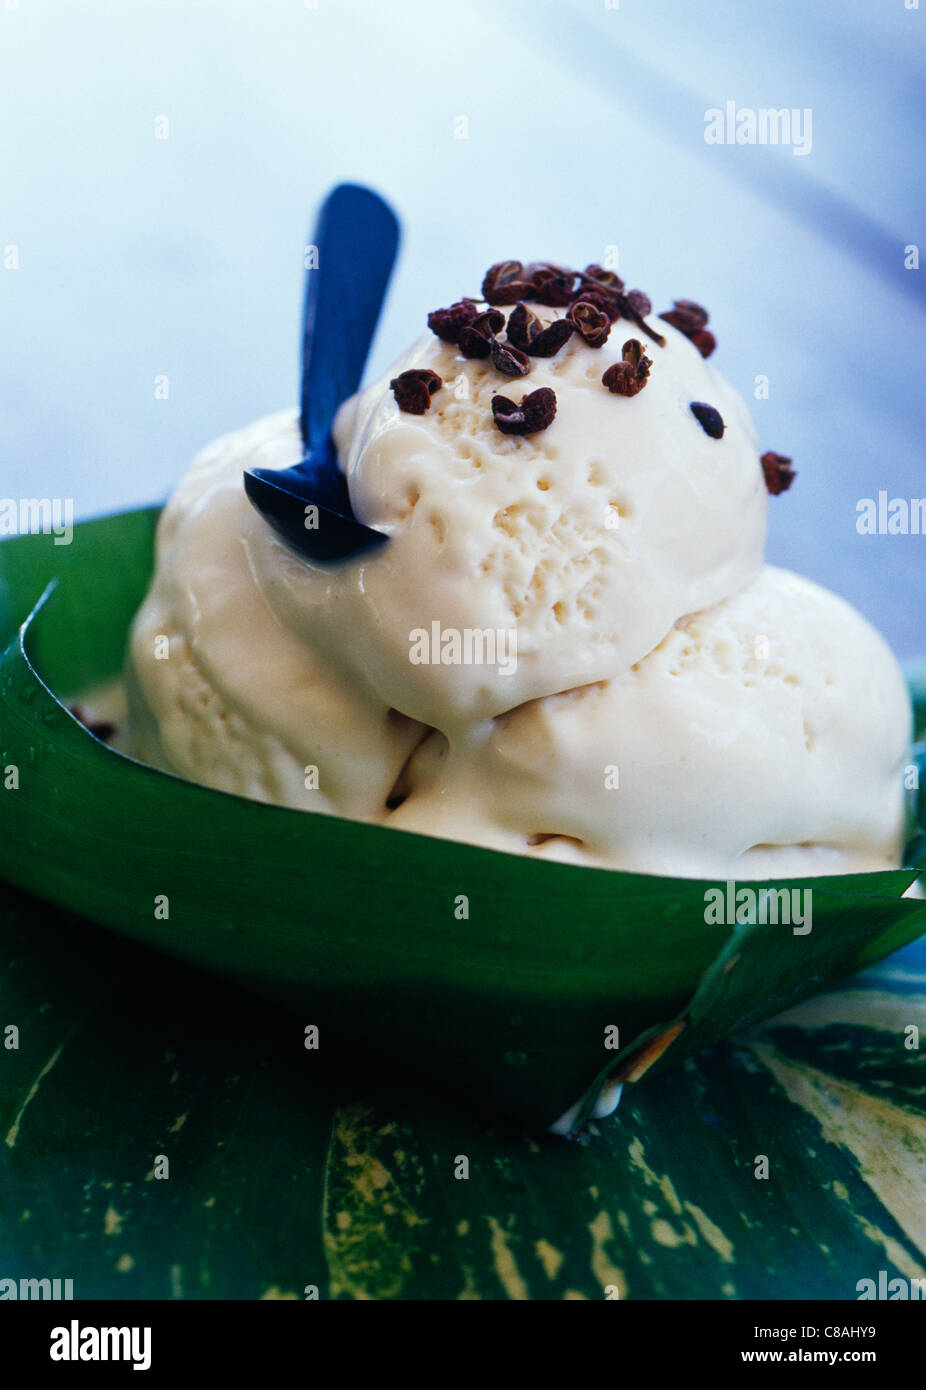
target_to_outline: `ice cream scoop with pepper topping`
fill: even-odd
[[[219,441],[198,457],[161,518],[155,578],[132,631],[130,745],[137,755],[192,779],[261,799],[548,857],[649,872],[738,876],[887,867],[899,861],[909,709],[898,667],[879,637],[838,598],[762,564],[768,497],[791,485],[791,460],[761,448],[746,405],[708,360],[715,344],[704,309],[687,299],[657,318],[646,296],[595,265],[583,271],[511,261],[491,267],[478,295],[430,312],[428,331],[382,379],[343,405],[335,426],[338,455],[356,517],[390,538],[379,549],[330,566],[294,554],[246,500],[243,469],[288,467],[302,454],[295,412],[280,414]]]

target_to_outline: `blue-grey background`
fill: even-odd
[[[800,475],[791,493],[772,501],[769,558],[831,584],[879,624],[903,657],[926,652],[923,570],[926,536],[858,536],[855,502],[882,489],[904,499],[924,495],[925,270],[904,269],[904,247],[924,243],[926,9],[904,0],[489,0],[317,0],[0,0],[0,251],[16,246],[20,268],[0,270],[0,495],[73,496],[79,516],[162,498],[196,450],[212,437],[295,400],[303,249],[318,201],[337,180],[369,181],[392,201],[404,220],[405,244],[369,369],[378,371],[421,329],[427,309],[474,289],[489,261],[515,256],[586,263],[619,246],[621,272],[663,309],[677,296],[706,303],[721,345],[713,361],[751,401],[764,446],[793,455]],[[812,108],[813,150],[705,144],[704,112],[731,99],[740,107]],[[757,375],[769,377],[769,400],[752,400]],[[169,378],[169,400],[155,399],[155,377]],[[169,139],[155,138],[160,117],[169,119]]]

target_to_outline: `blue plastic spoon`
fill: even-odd
[[[244,471],[244,487],[252,504],[291,547],[313,561],[327,563],[353,558],[386,542],[387,535],[358,521],[352,511],[346,483],[338,464],[330,430],[338,407],[358,388],[398,247],[399,223],[389,206],[371,190],[355,185],[340,185],[327,197],[319,215],[314,238],[319,265],[308,270],[304,304],[300,427],[305,456],[298,465],[279,470],[261,468]]]

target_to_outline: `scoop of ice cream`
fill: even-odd
[[[154,582],[132,628],[128,680],[131,719],[120,746],[162,767],[225,791],[547,858],[678,876],[759,878],[886,868],[899,863],[910,711],[902,676],[883,639],[846,604],[809,582],[761,565],[768,492],[788,486],[788,460],[759,454],[746,406],[681,331],[656,320],[664,346],[620,318],[601,348],[574,336],[552,356],[531,356],[528,376],[506,377],[504,355],[476,359],[430,333],[379,382],[343,406],[335,429],[339,455],[357,517],[388,534],[387,545],[336,565],[316,565],[290,550],[246,499],[244,469],[289,467],[303,454],[295,411],[282,413],[218,441],[197,458],[160,519]],[[503,433],[492,400],[554,391],[556,412],[528,434]],[[609,391],[602,382],[634,338],[653,364],[631,394]],[[407,369],[430,373],[434,393],[390,388]]]
[[[412,759],[403,780],[407,798],[391,817],[394,826],[566,861],[678,876],[764,878],[896,868],[902,848],[904,805],[902,775],[910,740],[910,703],[901,671],[881,636],[843,600],[795,574],[769,567],[739,593],[706,611],[682,618],[651,654],[618,677],[534,701],[498,718],[477,748],[456,749],[433,733]]]
[[[266,524],[246,501],[241,471],[288,446],[300,456],[295,412],[284,412],[216,442],[200,454],[170,500],[159,523],[154,581],[132,629],[129,658],[130,731],[125,747],[140,759],[225,791],[308,810],[335,812],[373,821],[386,814],[386,800],[407,757],[425,731],[379,699],[340,666],[336,650],[320,654],[281,625],[268,592],[255,580],[253,554],[266,543]]]
[[[385,377],[343,408],[335,434],[354,509],[360,520],[389,534],[389,544],[337,570],[312,568],[266,527],[251,551],[256,575],[286,626],[345,666],[386,704],[452,735],[528,700],[619,674],[656,647],[679,616],[719,602],[756,574],[761,564],[768,504],[753,425],[743,401],[679,331],[653,318],[666,340],[663,348],[626,319],[615,322],[604,346],[593,350],[577,334],[552,357],[531,357],[528,377],[504,377],[490,359],[475,361],[429,332]],[[542,387],[556,392],[556,416],[547,429],[522,437],[501,433],[493,418],[492,398],[501,394],[515,401]],[[609,393],[601,379],[629,339],[641,340],[653,364],[644,390],[631,397]],[[401,411],[388,383],[410,367],[431,369],[443,383],[421,415]],[[690,408],[692,402],[712,405],[724,420],[723,437],[711,437]],[[280,440],[280,462],[290,463],[289,441]],[[550,322],[563,314],[537,309]]]

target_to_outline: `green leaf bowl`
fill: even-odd
[[[732,928],[705,922],[705,891],[718,885],[544,862],[375,826],[260,804],[191,784],[133,761],[93,738],[62,700],[120,673],[129,623],[151,576],[156,507],[77,524],[69,546],[43,534],[6,539],[0,547],[0,873],[22,889],[155,948],[246,983],[294,1008],[330,1049],[356,1059],[366,1074],[408,1068],[441,1092],[530,1128],[544,1129],[568,1111],[577,1129],[593,1114],[606,1085],[654,1073],[851,975],[926,932],[926,903],[903,897],[923,861],[921,827],[912,824],[908,870],[791,881],[774,886],[813,889],[813,929],[806,937],[770,923]],[[910,673],[922,738],[926,667]],[[454,912],[459,895],[468,898],[468,918]]]

